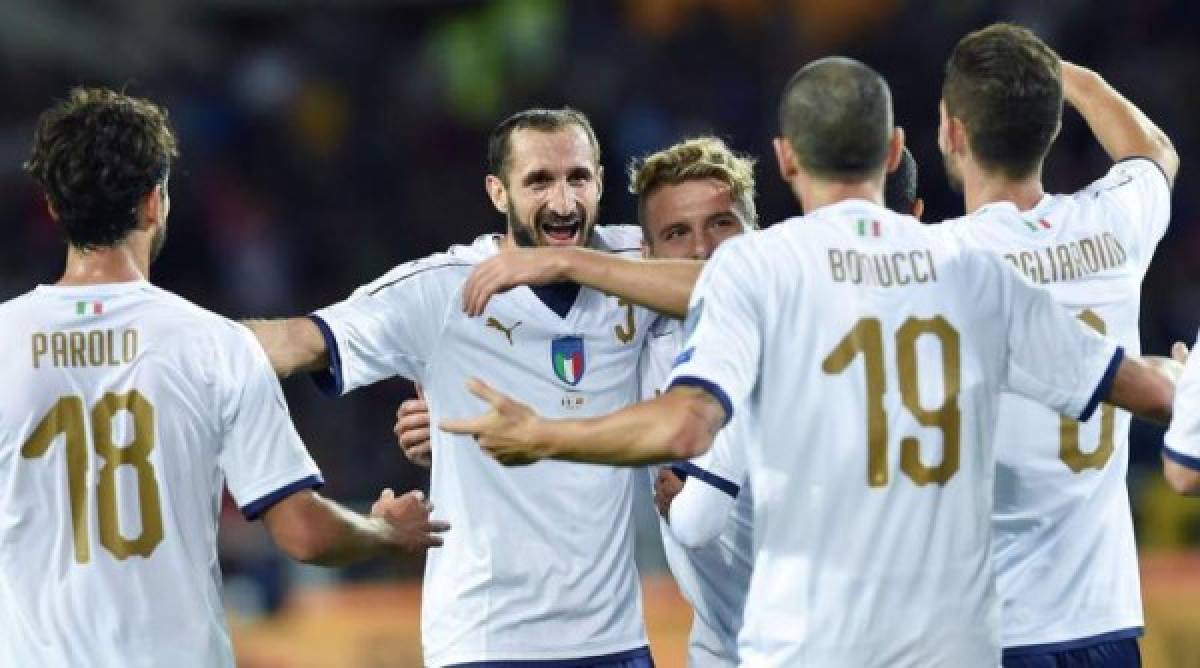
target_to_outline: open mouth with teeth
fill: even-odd
[[[543,236],[551,243],[561,244],[575,241],[582,226],[581,222],[577,220],[576,221],[556,222],[550,222],[542,223],[540,227]]]

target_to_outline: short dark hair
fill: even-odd
[[[970,147],[982,166],[1015,179],[1027,177],[1040,167],[1058,130],[1063,110],[1063,92],[1061,78],[1061,63],[1056,53],[1029,30],[1017,25],[1000,23],[972,32],[959,41],[947,62],[942,94],[947,114],[963,121]]]
[[[884,200],[885,206],[893,211],[906,215],[912,213],[914,204],[917,198],[918,170],[916,162],[908,148],[904,146],[899,164],[895,170],[886,176],[884,191]]]
[[[547,109],[537,108],[520,111],[508,117],[499,123],[490,134],[488,142],[487,165],[488,173],[505,179],[508,160],[511,152],[511,136],[515,130],[532,129],[544,132],[554,132],[571,125],[579,126],[585,133],[593,150],[596,164],[600,163],[600,148],[593,129],[586,115],[576,109],[565,107],[560,109]]]
[[[172,161],[178,156],[176,142],[168,125],[166,111],[149,101],[102,88],[74,88],[67,98],[41,113],[35,132],[31,154],[23,167],[42,187],[71,245],[83,249],[111,246],[123,240],[136,226],[136,208],[141,197],[167,179]]]
[[[842,57],[829,57],[812,62],[796,72],[784,88],[779,109],[780,127],[802,167],[819,177],[839,181],[857,181],[868,177],[884,165],[893,128],[891,97],[887,84],[877,72],[859,61]]]

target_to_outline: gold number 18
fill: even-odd
[[[91,410],[91,427],[95,453],[103,459],[96,490],[101,545],[122,561],[132,555],[148,557],[163,539],[163,525],[158,485],[149,455],[154,446],[154,408],[136,389],[123,394],[106,393]],[[43,456],[60,433],[65,435],[67,478],[73,531],[75,561],[82,564],[90,562],[86,497],[88,462],[85,416],[82,398],[75,396],[63,396],[49,410],[22,446],[21,455],[28,460]],[[142,531],[138,537],[128,540],[120,534],[116,477],[117,469],[126,465],[133,467],[136,473]],[[112,441],[112,421],[120,411],[128,411],[133,418],[134,436],[129,444],[119,447]]]

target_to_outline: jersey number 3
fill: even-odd
[[[937,466],[926,466],[920,459],[920,443],[916,437],[908,436],[901,439],[901,470],[917,485],[944,484],[959,470],[960,458],[961,416],[957,401],[961,383],[959,333],[940,315],[927,319],[909,317],[895,333],[900,392],[903,404],[921,426],[941,429],[943,436],[943,458]],[[882,487],[888,484],[887,432],[888,422],[884,400],[886,385],[881,321],[876,318],[861,318],[823,361],[822,369],[827,374],[839,374],[846,370],[859,355],[863,355],[866,375],[868,452],[867,484],[871,487]],[[940,406],[931,410],[921,405],[917,367],[917,340],[924,335],[934,336],[940,344],[944,397]]]
[[[158,484],[149,455],[154,446],[154,408],[136,389],[123,394],[106,393],[91,410],[90,419],[94,451],[105,461],[99,472],[96,492],[101,545],[122,561],[132,555],[148,557],[163,539],[163,525]],[[82,399],[77,396],[63,396],[50,409],[21,448],[21,456],[27,459],[42,457],[60,433],[65,435],[67,478],[76,562],[82,564],[90,562],[86,494],[89,469],[85,413]],[[136,473],[141,533],[134,540],[121,536],[117,504],[117,469],[129,465]],[[122,447],[115,446],[112,439],[112,426],[115,416],[126,410],[132,418],[134,433],[132,442]]]

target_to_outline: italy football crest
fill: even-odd
[[[583,338],[577,336],[558,337],[552,341],[551,351],[552,363],[556,376],[561,380],[569,385],[576,386],[581,379],[585,370],[585,351]]]

